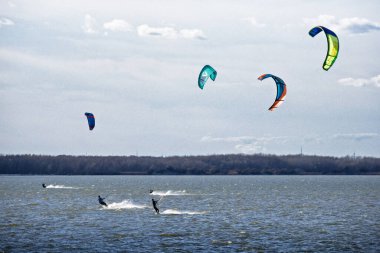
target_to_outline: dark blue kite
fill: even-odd
[[[87,117],[89,128],[89,130],[93,130],[95,126],[95,118],[93,114],[91,113],[86,112],[85,115]]]

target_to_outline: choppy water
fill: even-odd
[[[374,176],[0,176],[0,252],[193,252],[354,252],[380,252],[380,176]],[[160,205],[161,215],[156,215],[151,205],[151,197],[162,198]],[[99,194],[107,197],[108,208],[101,207],[96,200]],[[48,185],[46,189],[42,188],[41,183]],[[149,194],[149,189],[154,189],[153,194]]]

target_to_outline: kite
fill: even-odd
[[[328,47],[327,54],[325,60],[323,64],[323,69],[327,71],[329,70],[334,63],[337,58],[339,50],[339,40],[336,34],[332,31],[322,26],[316,26],[309,31],[309,35],[312,37],[316,36],[318,34],[322,31],[324,31],[325,35],[326,35]]]
[[[275,101],[271,107],[267,110],[273,111],[273,110],[281,105],[285,98],[287,91],[286,85],[282,79],[278,77],[271,74],[264,74],[258,77],[258,79],[262,81],[263,80],[269,77],[272,77],[274,80],[276,84],[277,88],[277,93]]]
[[[93,130],[95,126],[95,118],[93,114],[91,113],[86,112],[85,115],[87,117],[89,128],[89,130]]]
[[[214,82],[217,75],[217,73],[211,66],[207,65],[203,67],[199,75],[198,80],[198,85],[200,89],[204,89],[203,88],[209,78],[211,78]]]

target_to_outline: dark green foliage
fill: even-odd
[[[363,157],[355,158],[348,157],[338,158],[334,157],[294,155],[281,156],[257,154],[253,155],[244,155],[239,154],[235,155],[184,156],[162,157],[113,156],[73,156],[17,155],[0,155],[0,174],[44,174],[67,175],[240,175],[311,175],[315,174],[322,175],[357,175],[380,174],[380,158]]]

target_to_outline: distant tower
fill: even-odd
[[[300,154],[302,157],[303,153],[302,147],[301,145],[301,150]]]

